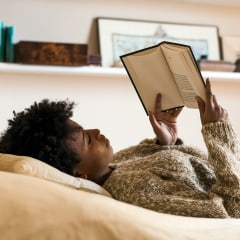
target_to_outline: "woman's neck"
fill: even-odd
[[[111,174],[114,169],[110,167],[107,167],[103,173],[102,173],[100,177],[98,177],[93,181],[96,183],[102,186],[104,183],[108,178]]]

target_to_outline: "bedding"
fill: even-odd
[[[177,240],[224,240],[240,240],[240,219],[213,219],[185,217],[159,213],[118,201],[112,198],[107,194],[102,194],[97,191],[90,191],[68,184],[60,178],[56,181],[55,178],[44,177],[39,173],[42,166],[30,173],[19,170],[10,158],[15,159],[18,163],[23,161],[24,157],[0,154],[0,214],[1,212],[0,225],[1,239],[8,240],[29,239],[40,240],[82,240],[129,240],[133,239],[144,240],[168,240],[172,239]],[[27,158],[27,162],[29,161],[33,164],[39,160]],[[7,159],[3,168],[3,163],[4,159]],[[43,165],[48,169],[52,167]],[[38,172],[37,176],[32,173]],[[98,190],[102,188],[99,186]]]
[[[22,174],[41,178],[61,184],[74,188],[101,194],[105,195],[110,197],[111,195],[105,189],[91,181],[85,179],[79,178],[74,177],[64,173],[53,167],[39,160],[26,156],[18,156],[10,154],[6,154],[0,153],[0,170],[3,171],[13,172]]]

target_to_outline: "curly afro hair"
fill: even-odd
[[[31,106],[20,113],[13,112],[14,116],[12,120],[8,120],[8,127],[1,137],[0,142],[0,152],[5,153],[28,156],[38,159],[66,173],[73,175],[73,168],[79,161],[73,153],[65,146],[65,140],[68,135],[68,128],[67,121],[73,114],[72,110],[75,104],[67,100],[65,101],[49,101],[47,98],[38,103],[36,102]]]

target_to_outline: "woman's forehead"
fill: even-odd
[[[74,131],[75,130],[79,130],[77,131],[82,130],[83,130],[83,127],[76,122],[70,119],[67,121],[67,125],[68,125],[70,129]]]
[[[76,127],[81,127],[80,124],[79,124],[75,121],[71,119],[68,119],[67,123],[69,126]]]

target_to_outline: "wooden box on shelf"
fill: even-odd
[[[45,42],[19,41],[15,46],[15,63],[31,64],[48,65],[71,66],[80,66],[88,64],[88,44],[77,44],[63,43]]]

